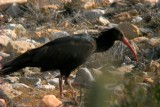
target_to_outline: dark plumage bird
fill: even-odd
[[[1,68],[0,73],[4,75],[12,73],[16,71],[25,67],[40,67],[43,71],[54,70],[55,70],[59,69],[61,74],[60,79],[59,77],[60,83],[60,94],[62,97],[62,81],[63,77],[68,78],[68,77],[72,71],[82,64],[94,53],[99,52],[103,52],[107,51],[110,47],[112,47],[115,41],[118,40],[122,41],[125,44],[130,48],[134,55],[136,59],[137,62],[139,60],[138,59],[134,50],[128,41],[120,30],[116,28],[111,28],[113,29],[106,30],[101,32],[98,38],[94,38],[86,34],[78,34],[70,36],[59,38],[52,41],[42,46],[35,49],[30,50],[19,56],[13,60],[2,65],[2,70]]]

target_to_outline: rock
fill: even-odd
[[[77,30],[74,32],[72,33],[76,34],[87,33],[92,34],[96,34],[100,32],[98,30],[86,29],[88,30],[84,29],[83,29],[81,30]]]
[[[7,44],[12,40],[7,36],[2,36],[1,34],[0,39],[0,45],[5,46],[9,45]]]
[[[3,52],[0,52],[0,62],[2,62],[2,63],[8,60],[10,56],[11,55]]]
[[[7,107],[6,104],[5,100],[4,99],[0,99],[0,107]]]
[[[55,90],[55,86],[51,85],[40,85],[36,87],[36,88],[44,90],[49,90],[47,91],[51,90]]]
[[[124,58],[124,62],[123,60],[122,66],[128,64],[132,61],[128,56],[125,56]]]
[[[99,18],[99,22],[103,25],[108,25],[110,23],[109,20],[108,20],[104,17],[100,16]]]
[[[147,59],[151,59],[155,58],[155,51],[154,53],[153,49],[148,48],[148,44],[144,49],[145,49],[143,52],[144,57]]]
[[[131,17],[134,16],[138,15],[138,13],[136,9],[132,9],[132,10],[127,11],[129,12],[122,12],[118,14],[114,15],[113,14],[113,19],[114,17],[115,21],[119,23],[120,22],[124,22],[129,21],[133,18]]]
[[[131,40],[134,42],[137,43],[145,43],[149,42],[149,38],[145,37],[137,37]]]
[[[40,107],[58,107],[63,103],[61,101],[57,99],[54,95],[45,95],[42,100],[39,106]]]
[[[157,71],[160,67],[160,66],[159,62],[153,60],[149,62],[145,67],[145,72],[157,72]],[[147,77],[147,79],[148,79],[148,78]],[[149,77],[149,79],[150,79],[150,78]]]
[[[105,10],[99,9],[91,9],[93,10],[85,11],[83,14],[83,16],[88,20],[92,20],[98,18],[104,14],[105,14]]]
[[[20,90],[30,89],[30,87],[25,84],[21,83],[16,83],[12,84],[13,89]]]
[[[0,98],[6,101],[7,101],[7,107],[16,107],[16,106],[11,98],[9,98],[9,96],[4,93],[6,92],[0,91]],[[3,104],[4,101],[2,101],[2,105]],[[6,107],[5,105],[4,107]],[[1,106],[0,105],[0,107],[1,107]],[[4,106],[2,106],[2,107],[3,107]]]
[[[4,21],[4,16],[1,12],[0,15],[0,22]]]
[[[63,37],[67,36],[71,35],[70,34],[64,31],[60,31],[58,32],[52,32],[50,38],[52,40]]]
[[[36,41],[32,39],[29,39],[26,37],[22,38],[16,40],[18,41],[24,41],[28,42],[32,44],[36,47],[38,47],[40,44],[36,42]]]
[[[0,58],[0,63],[1,63],[3,59],[1,55]],[[2,66],[3,65],[0,65],[0,70]]]
[[[109,22],[108,28],[118,27],[118,24],[110,23]]]
[[[118,2],[118,0],[109,0],[107,0],[111,2],[111,3],[110,7],[115,8],[124,8],[128,5],[126,3]],[[119,0],[120,1],[122,0]]]
[[[26,0],[13,0],[15,1],[11,0],[2,0],[4,1],[0,1],[0,9],[3,10],[7,8],[10,4],[15,3],[21,3],[19,4],[25,3],[28,1]]]
[[[42,0],[28,0],[29,3],[32,3],[37,6],[38,9],[59,9],[60,8],[60,4],[61,3],[57,2],[57,0],[56,0],[53,2],[52,2],[49,0],[44,0],[46,1]],[[58,3],[59,3],[59,4],[58,5]]]
[[[6,29],[9,29],[15,32],[16,35],[20,37],[26,36],[27,32],[27,30],[20,24],[8,24],[6,27]]]
[[[54,79],[50,79],[49,78],[48,83],[52,85],[57,86],[59,85],[59,78],[52,78]]]
[[[110,91],[122,92],[124,88],[123,84],[119,85],[115,84],[106,84],[105,86],[105,90],[106,88],[109,92]]]
[[[143,18],[139,16],[138,16],[133,19],[132,20],[133,23],[137,23],[142,22]]]
[[[20,83],[23,83],[29,86],[33,87],[37,86],[41,84],[41,79],[40,78],[26,77],[21,77],[19,80]]]
[[[153,29],[147,28],[139,28],[140,32],[145,36],[151,37],[155,37],[157,35],[151,30]]]
[[[118,70],[115,71],[126,73],[126,72],[130,72],[134,66],[132,65],[125,65],[127,66],[123,66],[116,69]]]
[[[59,70],[55,70],[53,71],[47,71],[42,73],[42,77],[46,79],[47,80],[48,79],[52,79],[60,75],[60,71]]]
[[[13,89],[12,85],[7,83],[3,83],[1,87],[1,90],[5,96],[4,95],[4,99],[10,98],[11,99],[12,99],[22,94],[22,92],[20,91],[16,91],[18,90]],[[1,96],[1,98],[2,98],[2,97]],[[7,99],[7,101],[8,101],[8,100]]]
[[[13,5],[12,3],[6,11],[6,13],[7,13],[13,17],[20,17],[18,16],[22,15],[23,12],[25,12],[21,9],[20,8],[19,4],[15,3],[13,3]]]
[[[118,26],[118,27],[122,32],[123,30],[124,35],[128,38],[132,39],[139,36],[140,34],[139,28],[135,25],[128,23],[120,23]]]
[[[152,6],[156,4],[157,2],[158,4],[158,0],[130,0],[131,2],[135,4],[140,3],[152,5]]]
[[[123,12],[121,13],[113,16],[113,17],[116,22],[124,22],[131,19],[131,14],[130,16],[129,12]]]
[[[144,51],[145,54],[147,52],[148,53],[146,49],[149,49],[150,48],[149,43],[149,38],[145,37],[137,37],[133,39],[132,38],[133,43],[135,43],[137,45],[136,50],[139,52]],[[138,46],[138,50],[137,48]],[[129,51],[128,50],[128,52],[129,52]],[[127,55],[128,55],[128,54],[127,53]]]
[[[7,75],[6,76],[3,80],[6,82],[13,83],[18,82],[19,78],[20,77],[15,76],[11,76]]]
[[[25,52],[31,49],[35,48],[35,47],[32,43],[25,41],[13,41],[11,42],[7,45],[6,50],[9,54],[10,52],[13,57],[20,55]]]
[[[160,38],[158,37],[154,37],[156,38],[151,38],[149,41],[149,45],[151,45],[151,47],[156,47],[160,45]]]
[[[160,1],[158,1],[157,6],[159,9],[160,7]]]
[[[77,72],[76,77],[74,79],[74,83],[79,84],[83,86],[90,86],[93,81],[95,80],[90,72],[87,68],[80,68]]]
[[[10,29],[3,29],[3,31],[4,35],[5,35],[12,39],[16,39],[17,37],[16,33],[12,30]]]
[[[154,81],[152,78],[148,77],[149,78],[144,78],[143,82],[152,84]]]
[[[41,74],[40,70],[41,72],[41,69],[37,67],[26,67],[22,69],[23,73],[24,73],[24,77],[31,77],[32,75],[36,75]]]
[[[102,76],[103,73],[102,72],[99,68],[97,69],[92,68],[93,74],[97,76]]]
[[[96,7],[97,7],[97,3],[92,1],[89,1],[85,3],[83,7],[83,8],[87,10],[92,9]]]
[[[43,37],[33,38],[32,37],[33,40],[42,44],[44,44],[50,41],[48,37],[41,36]]]

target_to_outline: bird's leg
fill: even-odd
[[[68,80],[68,78],[65,78],[65,85],[69,85],[69,86],[73,91],[74,93],[74,89],[71,84]]]
[[[74,91],[74,87],[73,89],[71,82],[69,82],[67,76],[65,79],[65,85],[69,85],[70,89],[71,87],[72,92],[71,92],[73,97],[76,102],[77,100],[76,95],[76,91]]]
[[[60,97],[63,98],[63,85],[62,87],[63,80],[63,76],[61,74],[59,78],[59,83],[60,93]]]

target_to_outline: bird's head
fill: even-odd
[[[114,28],[110,29],[110,30],[115,41],[118,40],[122,41],[132,52],[136,60],[136,62],[138,62],[138,58],[136,54],[136,52],[133,47],[132,44],[130,44],[128,40],[124,35],[122,31],[121,31],[117,28]]]

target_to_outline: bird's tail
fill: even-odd
[[[13,60],[2,65],[1,66],[0,73],[1,77],[3,75],[7,75],[12,73],[27,66],[27,65],[30,61],[30,57],[26,54],[23,54]]]
[[[12,66],[10,67],[3,68],[2,66],[2,69],[0,71],[0,75],[5,75],[13,73],[13,72],[18,70],[24,67],[14,66]]]

